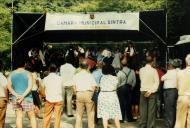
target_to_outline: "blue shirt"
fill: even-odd
[[[10,78],[12,83],[12,87],[15,92],[19,95],[21,95],[25,92],[28,87],[28,77],[29,73],[28,71],[16,72],[18,71],[13,71],[11,74]],[[33,100],[31,91],[24,99],[26,101],[32,102]],[[13,96],[13,100],[16,100],[16,98],[17,97]]]
[[[101,69],[97,69],[93,71],[92,74],[94,76],[95,80],[98,85],[100,84],[101,78],[103,76],[102,71]]]

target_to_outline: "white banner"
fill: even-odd
[[[47,13],[46,17],[45,30],[139,30],[139,13],[118,13],[115,12],[111,13],[104,13],[84,14],[79,14],[81,13],[71,14]]]

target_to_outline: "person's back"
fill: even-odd
[[[111,65],[105,65],[102,67],[102,71],[103,75],[100,82],[100,92],[98,97],[97,112],[97,116],[98,118],[102,118],[104,128],[107,128],[108,126],[108,120],[110,119],[114,119],[116,127],[116,128],[120,128],[120,125],[119,120],[122,120],[122,116],[119,101],[118,96],[116,90],[117,90],[118,80],[117,76],[111,75],[115,73],[114,67]]]
[[[60,73],[62,77],[64,86],[72,86],[71,83],[71,81],[76,71],[76,69],[72,64],[66,63],[60,67]]]
[[[4,128],[5,124],[6,111],[7,107],[8,96],[7,85],[7,80],[5,76],[4,77],[3,73],[0,72],[0,128]]]
[[[73,78],[73,84],[74,90],[76,94],[76,121],[75,128],[82,128],[82,119],[85,108],[84,110],[85,107],[87,112],[88,118],[88,128],[95,128],[94,117],[94,104],[91,99],[92,95],[93,95],[93,91],[95,88],[96,84],[95,80],[93,76],[87,69],[88,69],[88,65],[86,60],[84,60],[80,63],[80,67],[81,69]]]
[[[61,115],[63,107],[63,87],[62,80],[61,76],[60,76],[56,74],[57,68],[55,64],[51,64],[49,68],[50,73],[49,74],[49,75],[44,78],[43,81],[43,87],[45,91],[46,100],[44,110],[44,115],[43,128],[49,128],[50,126],[51,119],[52,115],[53,112],[55,117],[54,120],[54,127],[59,128],[61,127]]]
[[[93,90],[93,86],[97,84],[91,82],[95,80],[92,74],[86,70],[82,70],[73,77],[75,78],[73,78],[76,84],[75,83],[77,91],[86,91],[91,90],[92,91]]]
[[[177,83],[178,95],[177,106],[177,110],[176,119],[175,128],[185,128],[185,127],[189,128],[190,126],[190,115],[189,117],[190,109],[190,78],[190,54],[188,54],[185,59],[186,63],[186,68],[184,70],[178,71],[177,78]]]
[[[190,78],[189,80],[190,76],[190,69],[188,66],[186,69],[179,71],[178,76],[178,88],[177,86],[178,90],[178,94],[181,95],[189,95],[190,97]]]
[[[122,67],[123,67],[122,70],[120,70],[117,74],[118,79],[119,81],[119,85],[118,83],[119,89],[118,87],[117,93],[119,98],[120,104],[122,115],[123,120],[120,122],[124,122],[126,118],[128,122],[136,121],[133,119],[132,110],[131,112],[132,108],[131,100],[132,92],[132,88],[135,86],[136,82],[136,78],[134,70],[130,69],[128,66],[127,60],[124,56],[121,61]]]
[[[44,78],[43,83],[45,87],[45,91],[46,99],[47,100],[51,102],[59,102],[63,100],[62,93],[63,89],[62,82],[62,78],[55,73],[51,73],[46,77]]]
[[[141,91],[146,91],[148,90],[146,89],[151,90],[154,92],[156,92],[158,87],[159,81],[157,78],[154,78],[158,76],[156,69],[152,68],[150,65],[146,65],[146,66],[140,69],[140,73],[141,85]],[[157,74],[156,76],[154,75]]]
[[[163,90],[164,112],[164,127],[167,128],[173,128],[175,124],[176,116],[176,105],[178,94],[176,87],[177,85],[177,70],[175,68],[175,61],[171,59],[170,58],[167,66],[167,70],[168,69],[166,74],[165,74],[161,77],[161,81],[165,82],[164,83],[163,86]]]
[[[60,72],[63,82],[64,87],[65,85],[64,90],[64,101],[66,104],[66,112],[68,117],[72,117],[73,116],[72,103],[73,91],[72,84],[72,80],[74,75],[76,71],[76,68],[71,64],[72,63],[68,61],[71,61],[66,59],[66,63],[60,67]]]
[[[140,116],[139,127],[142,128],[146,127],[151,128],[155,127],[156,107],[156,94],[159,84],[159,77],[157,71],[152,67],[154,63],[153,57],[149,56],[146,58],[146,66],[140,69],[139,74],[141,82],[141,86],[140,91],[141,91],[140,100]]]
[[[2,97],[6,97],[6,95],[4,89],[7,83],[7,79],[6,78],[3,74],[3,73],[0,72],[0,99]]]
[[[19,95],[21,95],[25,92],[28,87],[28,78],[29,72],[25,70],[17,70],[13,71],[10,75],[10,78],[12,83],[12,87],[15,92]],[[24,100],[28,101],[32,101],[32,96],[31,91],[25,98]],[[13,96],[13,100],[17,99],[15,98],[17,97]]]
[[[13,95],[12,100],[13,109],[14,109],[16,116],[16,127],[18,128],[22,128],[22,123],[23,111],[27,113],[30,120],[30,123],[32,128],[36,128],[37,126],[35,115],[34,108],[33,100],[31,91],[32,87],[32,77],[31,73],[30,73],[24,69],[24,62],[20,62],[20,63],[17,68],[17,69],[12,72],[9,77],[8,84],[8,86],[7,84],[9,90],[12,94]]]

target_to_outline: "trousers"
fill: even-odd
[[[164,103],[165,107],[163,108],[165,108],[164,117],[164,128],[173,128],[175,124],[176,116],[176,110],[177,100],[178,94],[177,89],[173,89],[175,88],[171,89],[165,89],[164,92]]]
[[[83,128],[82,123],[82,119],[85,108],[87,113],[88,119],[88,128],[95,128],[95,118],[94,120],[95,112],[95,105],[93,101],[92,102],[91,98],[93,94],[93,92],[86,91],[82,92],[77,92],[76,97],[76,121],[75,128]]]
[[[155,128],[156,114],[156,93],[153,93],[147,98],[148,97],[144,97],[144,92],[141,92],[140,99],[140,115],[139,128]]]
[[[176,119],[175,128],[190,128],[190,96],[178,96],[177,105],[177,112]]]
[[[64,96],[65,94],[64,101],[65,105],[66,103],[66,111],[67,115],[73,115],[72,102],[73,92],[73,88],[71,87],[66,87],[64,90]]]
[[[127,120],[129,121],[133,119],[132,112],[132,99],[131,101],[132,97],[131,98],[132,93],[130,88],[129,86],[131,85],[124,85],[120,87],[119,87],[117,91],[118,96],[120,104],[121,111],[122,115],[122,119],[125,120],[127,116]]]
[[[5,126],[5,119],[6,115],[7,103],[7,99],[5,98],[0,98],[0,128],[4,128]]]
[[[55,119],[54,124],[54,128],[61,128],[60,124],[61,120],[61,115],[63,107],[63,102],[54,102],[52,103],[47,101],[45,102],[44,115],[43,128],[50,128],[51,117],[53,112],[54,112],[54,121]]]

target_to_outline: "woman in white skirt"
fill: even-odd
[[[104,128],[108,128],[108,120],[110,119],[114,119],[116,127],[116,128],[120,128],[120,121],[118,120],[122,120],[122,118],[120,106],[116,90],[117,90],[118,80],[118,79],[115,75],[115,71],[113,67],[110,65],[105,65],[104,67],[103,65],[102,71],[103,75],[100,81],[100,90],[101,90],[98,97],[98,103],[97,114],[98,118],[102,118],[103,120],[103,124]]]

